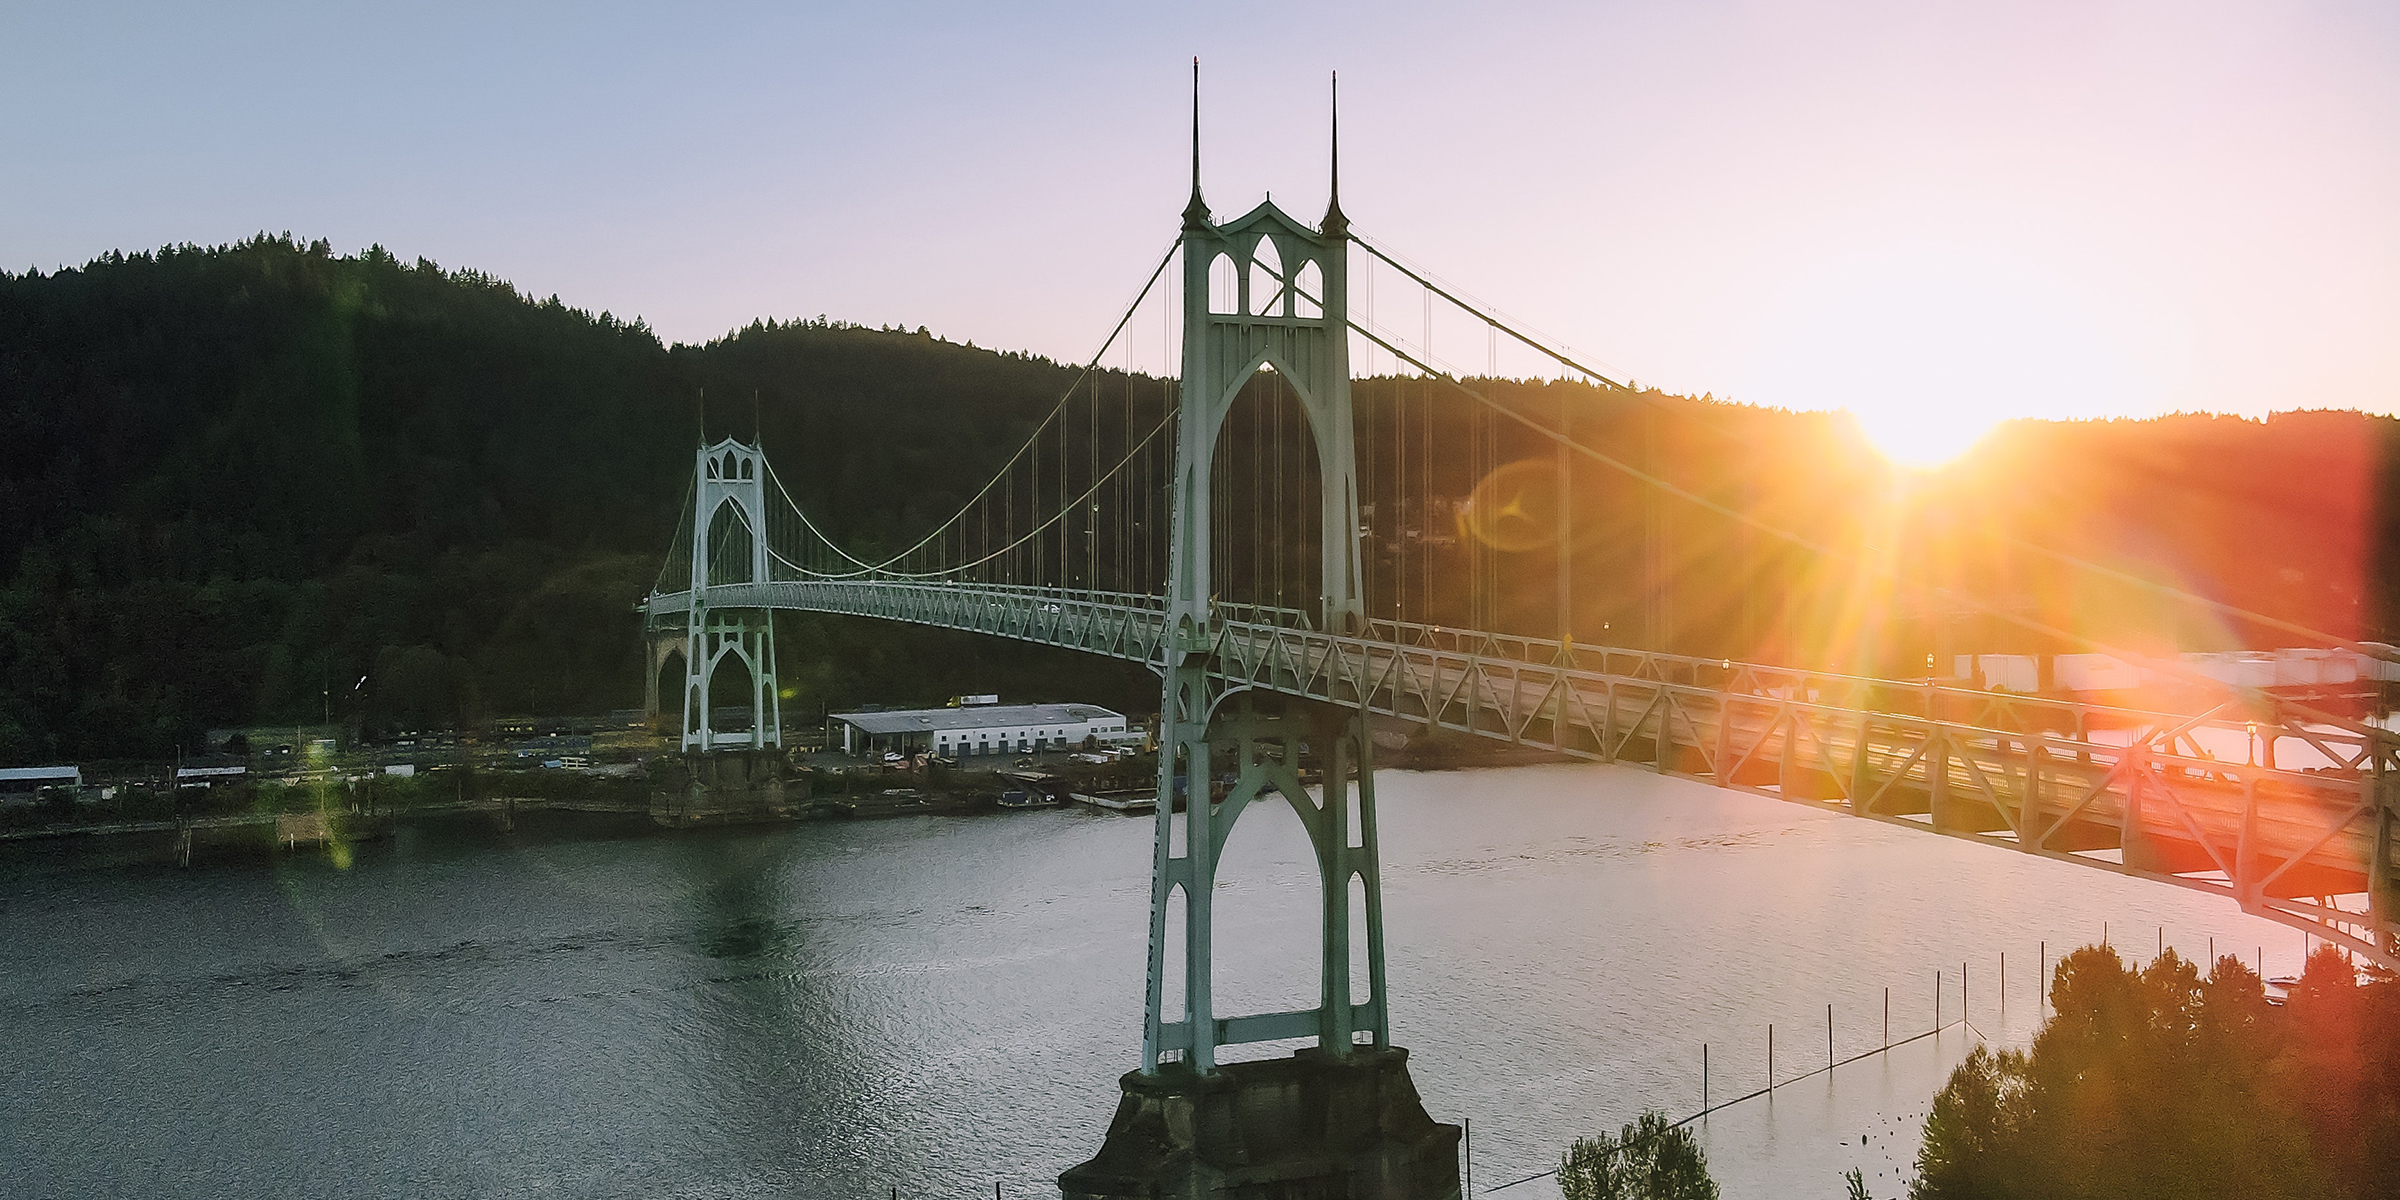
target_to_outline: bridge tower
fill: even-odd
[[[1183,220],[1183,365],[1172,490],[1158,780],[1143,1049],[1100,1155],[1060,1177],[1068,1200],[1283,1193],[1440,1200],[1459,1195],[1458,1126],[1437,1124],[1425,1113],[1406,1068],[1406,1050],[1390,1045],[1370,731],[1363,709],[1227,692],[1212,666],[1227,630],[1211,581],[1211,482],[1225,419],[1250,377],[1271,368],[1290,385],[1305,413],[1318,454],[1322,593],[1309,611],[1324,632],[1364,632],[1356,450],[1348,363],[1347,222],[1338,203],[1338,125],[1327,213],[1313,229],[1266,202],[1224,225],[1213,221],[1200,187],[1195,66],[1193,183]],[[1315,1008],[1221,1017],[1212,1002],[1213,900],[1219,858],[1233,825],[1250,803],[1282,799],[1299,815],[1317,857],[1321,895],[1321,985]],[[1290,1058],[1218,1064],[1220,1046],[1308,1038],[1315,1043]],[[1364,978],[1353,978],[1353,895],[1363,915]],[[1322,773],[1314,799],[1300,777],[1304,747]],[[1166,986],[1170,962],[1180,960],[1181,994],[1171,1012]],[[1170,944],[1171,914],[1182,912],[1180,944]]]
[[[806,797],[804,792],[787,796],[781,767],[782,731],[773,619],[760,588],[774,579],[766,528],[768,472],[760,447],[729,438],[696,450],[688,605],[680,631],[668,623],[659,628],[650,670],[654,682],[675,650],[678,633],[683,659],[681,710],[682,782],[656,792],[651,805],[654,819],[669,825],[775,819],[793,815],[792,802]],[[748,730],[720,731],[714,723],[714,700],[747,701],[752,716]],[[737,663],[747,676],[746,692],[720,696],[720,670]],[[654,713],[658,706],[655,691],[648,700]]]
[[[709,588],[767,583],[772,578],[766,526],[766,472],[760,448],[729,438],[696,451],[690,616],[685,635],[682,746],[687,753],[739,748],[757,750],[782,747],[772,611],[754,606],[710,607]],[[713,677],[728,658],[739,662],[748,674],[752,723],[747,734],[723,735],[714,729],[711,717]]]

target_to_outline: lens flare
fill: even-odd
[[[1482,479],[1456,514],[1461,538],[1471,538],[1504,553],[1521,553],[1551,546],[1558,536],[1558,475],[1552,461],[1528,458],[1500,466]]]
[[[2138,316],[2108,302],[2109,289],[2089,264],[2060,260],[2051,248],[1994,241],[1964,244],[1897,235],[1828,247],[1821,261],[1794,270],[1771,333],[1755,345],[1750,370],[1752,395],[1783,407],[1849,411],[1867,440],[1897,465],[1920,468],[1937,467],[1965,453],[2005,416],[2056,418],[2157,409],[2166,401],[2156,372],[2135,353],[2153,332]]]

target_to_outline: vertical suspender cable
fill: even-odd
[[[1557,554],[1557,636],[1563,645],[1571,646],[1573,639],[1573,607],[1574,569],[1573,560],[1572,461],[1567,446],[1573,435],[1568,397],[1569,389],[1562,384],[1557,388],[1558,400],[1557,421],[1562,440],[1555,449]]]
[[[1144,492],[1146,535],[1145,560],[1146,590],[1163,595],[1166,591],[1169,568],[1165,546],[1171,531],[1160,528],[1172,520],[1171,515],[1161,519],[1169,510],[1162,502],[1174,486],[1172,448],[1180,444],[1180,413],[1181,367],[1177,379],[1167,385],[1162,385],[1162,420],[1166,422],[1168,439],[1163,443],[1152,447],[1147,456],[1151,478]]]
[[[1159,473],[1156,463],[1159,449],[1152,445],[1143,454],[1143,476],[1140,496],[1142,537],[1140,562],[1137,570],[1145,593],[1164,592],[1163,579],[1157,573],[1158,559],[1152,548],[1157,535],[1155,527],[1156,497],[1162,487],[1169,486]],[[1160,401],[1162,423],[1172,406],[1174,389],[1178,387],[1185,367],[1181,357],[1181,323],[1187,317],[1181,311],[1179,289],[1170,289],[1165,295],[1168,331],[1173,351],[1168,363],[1169,370],[1161,379]],[[1170,436],[1166,444],[1180,446],[1179,436]]]
[[[1465,558],[1466,596],[1460,623],[1467,628],[1483,629],[1482,612],[1483,583],[1482,576],[1483,558],[1476,540],[1462,527],[1458,531],[1460,552]],[[1466,426],[1461,439],[1464,444],[1463,462],[1460,466],[1462,476],[1454,493],[1461,507],[1453,512],[1454,521],[1471,501],[1472,491],[1481,457],[1481,424],[1470,410],[1465,415]],[[1487,324],[1487,358],[1484,378],[1488,390],[1497,376],[1495,331]]]
[[[1112,556],[1114,567],[1110,589],[1122,594],[1133,591],[1126,581],[1128,525],[1130,520],[1129,499],[1131,440],[1135,386],[1134,372],[1129,369],[1126,375],[1122,411],[1121,445],[1114,483],[1115,493],[1115,527],[1112,538]]]
[[[1047,506],[1039,499],[1037,487],[1035,508],[1029,514],[1029,533],[1039,534],[1043,530],[1046,514],[1056,512],[1062,506],[1065,492],[1063,475],[1065,464],[1066,434],[1069,418],[1067,412],[1061,412],[1058,424],[1057,444],[1058,456],[1058,475],[1054,477],[1054,499]],[[1052,586],[1063,571],[1064,563],[1037,562],[1036,587]],[[1038,552],[1044,560],[1048,558],[1047,539],[1036,538],[1044,544]],[[1037,455],[1035,469],[1038,480],[1039,462]]]
[[[1498,559],[1486,539],[1476,538],[1473,550],[1481,567],[1476,628],[1486,630],[1492,629],[1496,622],[1496,599],[1499,588],[1497,577]],[[1475,414],[1477,455],[1469,484],[1469,496],[1492,470],[1496,454],[1495,440],[1497,432],[1488,412],[1478,406]]]
[[[1376,473],[1374,467],[1377,446],[1374,435],[1372,380],[1371,375],[1353,399],[1354,443],[1365,448],[1358,457],[1360,473],[1360,502],[1362,515],[1379,512],[1375,496]],[[1374,612],[1374,594],[1376,546],[1372,531],[1376,524],[1370,515],[1361,522],[1362,585],[1360,597],[1364,611]]]
[[[1099,561],[1097,550],[1099,523],[1096,518],[1096,510],[1099,503],[1098,493],[1094,492],[1089,500],[1080,501],[1086,538],[1083,584],[1087,593],[1096,592]],[[1090,491],[1099,481],[1099,442],[1100,380],[1095,376],[1088,422],[1086,491]],[[1125,354],[1128,373],[1131,365],[1131,339],[1129,335]]]
[[[1272,596],[1273,550],[1268,529],[1268,515],[1272,482],[1272,431],[1269,421],[1273,408],[1273,399],[1278,381],[1270,377],[1263,382],[1262,394],[1253,398],[1254,427],[1256,431],[1252,460],[1256,466],[1254,473],[1254,535],[1257,539],[1258,576],[1253,581],[1253,603],[1266,604]]]
[[[1420,528],[1424,551],[1420,556],[1420,622],[1432,625],[1432,599],[1431,508],[1433,500],[1432,475],[1433,442],[1432,437],[1433,379],[1429,373],[1423,380],[1424,405],[1421,414],[1424,435],[1421,464]],[[1424,298],[1425,314],[1424,344],[1427,361],[1433,362],[1432,327],[1432,293],[1427,291]]]
[[[1066,511],[1070,494],[1068,483],[1069,455],[1069,428],[1066,415],[1062,413],[1059,425],[1059,462],[1057,507],[1060,550],[1058,570],[1055,585],[1062,591],[1071,586],[1072,578],[1070,548],[1072,517]],[[1097,376],[1092,379],[1093,393],[1096,397]]]
[[[1365,366],[1361,381],[1369,385],[1360,398],[1364,403],[1354,406],[1354,417],[1366,425],[1362,434],[1354,430],[1354,436],[1366,448],[1360,464],[1363,473],[1361,506],[1381,514],[1388,506],[1377,501],[1375,464],[1378,446],[1374,438],[1374,415],[1375,345],[1370,339],[1363,342]],[[1372,532],[1377,522],[1370,520],[1363,523],[1368,531],[1362,551],[1362,608],[1370,614],[1376,611],[1374,596],[1376,546]],[[1374,328],[1374,260],[1371,255],[1366,261],[1365,312],[1367,327]]]
[[[1025,540],[1026,568],[1021,583],[1028,588],[1039,588],[1047,574],[1047,547],[1041,534],[1043,529],[1041,518],[1043,503],[1040,493],[1042,458],[1039,445],[1043,435],[1037,432],[1035,443],[1026,460],[1028,491],[1026,514],[1027,524],[1018,536]]]
[[[1272,414],[1274,504],[1272,508],[1273,518],[1274,586],[1277,607],[1287,607],[1285,589],[1285,571],[1288,554],[1287,537],[1294,518],[1286,505],[1284,441],[1286,382],[1278,372],[1273,390],[1274,404]]]
[[[1025,587],[1038,588],[1049,573],[1049,548],[1042,544],[1042,433],[1034,435],[1034,451],[1026,456],[1027,484],[1025,488],[1025,567]]]
[[[1122,585],[1125,514],[1124,507],[1126,471],[1125,451],[1130,449],[1130,407],[1134,384],[1134,372],[1129,359],[1119,411],[1124,417],[1120,441],[1120,452],[1115,461],[1119,464],[1108,481],[1108,505],[1110,510],[1107,584],[1105,590],[1119,592],[1126,590]]]

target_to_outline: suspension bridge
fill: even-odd
[[[1196,104],[1192,191],[1180,231],[1104,343],[1026,440],[956,511],[893,552],[848,546],[793,498],[759,445],[728,439],[697,449],[685,514],[656,587],[640,606],[651,642],[651,706],[677,683],[684,751],[698,758],[781,748],[775,612],[843,614],[976,633],[1143,664],[1161,676],[1158,790],[1155,837],[1142,1055],[1101,1155],[1061,1180],[1068,1196],[1133,1195],[1168,1169],[1228,1181],[1248,1170],[1191,1139],[1236,1140],[1285,1165],[1317,1153],[1325,1178],[1380,1179],[1378,1195],[1455,1195],[1457,1130],[1426,1118],[1389,1036],[1373,783],[1375,723],[1404,723],[1667,773],[1784,801],[2213,894],[2388,966],[2400,966],[2400,898],[2392,868],[2400,741],[2372,722],[2035,626],[2065,648],[2110,651],[2183,683],[2178,706],[2106,705],[1980,688],[1937,677],[1885,678],[1661,650],[1658,615],[1675,573],[1660,531],[1677,505],[1707,514],[1750,540],[1876,572],[1873,555],[1801,533],[1690,488],[1581,436],[1566,398],[1546,410],[1434,355],[1435,309],[1641,414],[1649,395],[1513,324],[1352,229],[1340,206],[1337,148],[1326,214],[1312,225],[1267,202],[1220,222],[1202,199]],[[1212,1004],[1211,896],[1218,852],[1248,804],[1280,797],[1302,817],[1322,872],[1321,1002],[1310,1010],[1223,1015]],[[1298,1039],[1317,1047],[1286,1065],[1383,1116],[1342,1134],[1325,1114],[1274,1110],[1317,1149],[1257,1150],[1279,1138],[1210,1081],[1272,1089],[1274,1063],[1218,1063],[1224,1046]],[[1631,547],[1580,534],[1594,479],[1616,480],[1640,512]],[[1621,579],[1647,646],[1613,646],[1614,622],[1591,629],[1593,576]],[[1166,370],[1134,371],[1130,343],[1154,320]],[[1935,600],[2034,627],[2009,607],[1946,594]],[[722,731],[712,715],[729,700],[751,709],[747,729]],[[1377,321],[1373,279],[1408,292]],[[1613,554],[1611,570],[1577,569],[1576,554]],[[1355,372],[1354,354],[1392,373]]]

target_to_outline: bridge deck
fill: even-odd
[[[2393,914],[2336,907],[2332,898],[2372,892],[2373,839],[2392,835],[2377,790],[2400,773],[2390,733],[2283,705],[2264,712],[2263,731],[2284,751],[2272,768],[2227,760],[2228,746],[2250,747],[2261,714],[2229,708],[2197,716],[2108,707],[1380,621],[1358,637],[1314,632],[1292,613],[1242,609],[1217,623],[1213,676],[1225,692],[1247,689],[1304,697],[1596,761],[1645,763],[1664,773],[2224,895],[2251,911],[2297,925],[2393,964]],[[709,587],[706,606],[839,613],[977,632],[1163,667],[1164,601],[1155,597],[1042,589],[875,582],[770,582]],[[682,628],[693,597],[685,592],[651,596],[642,607],[656,631]]]

